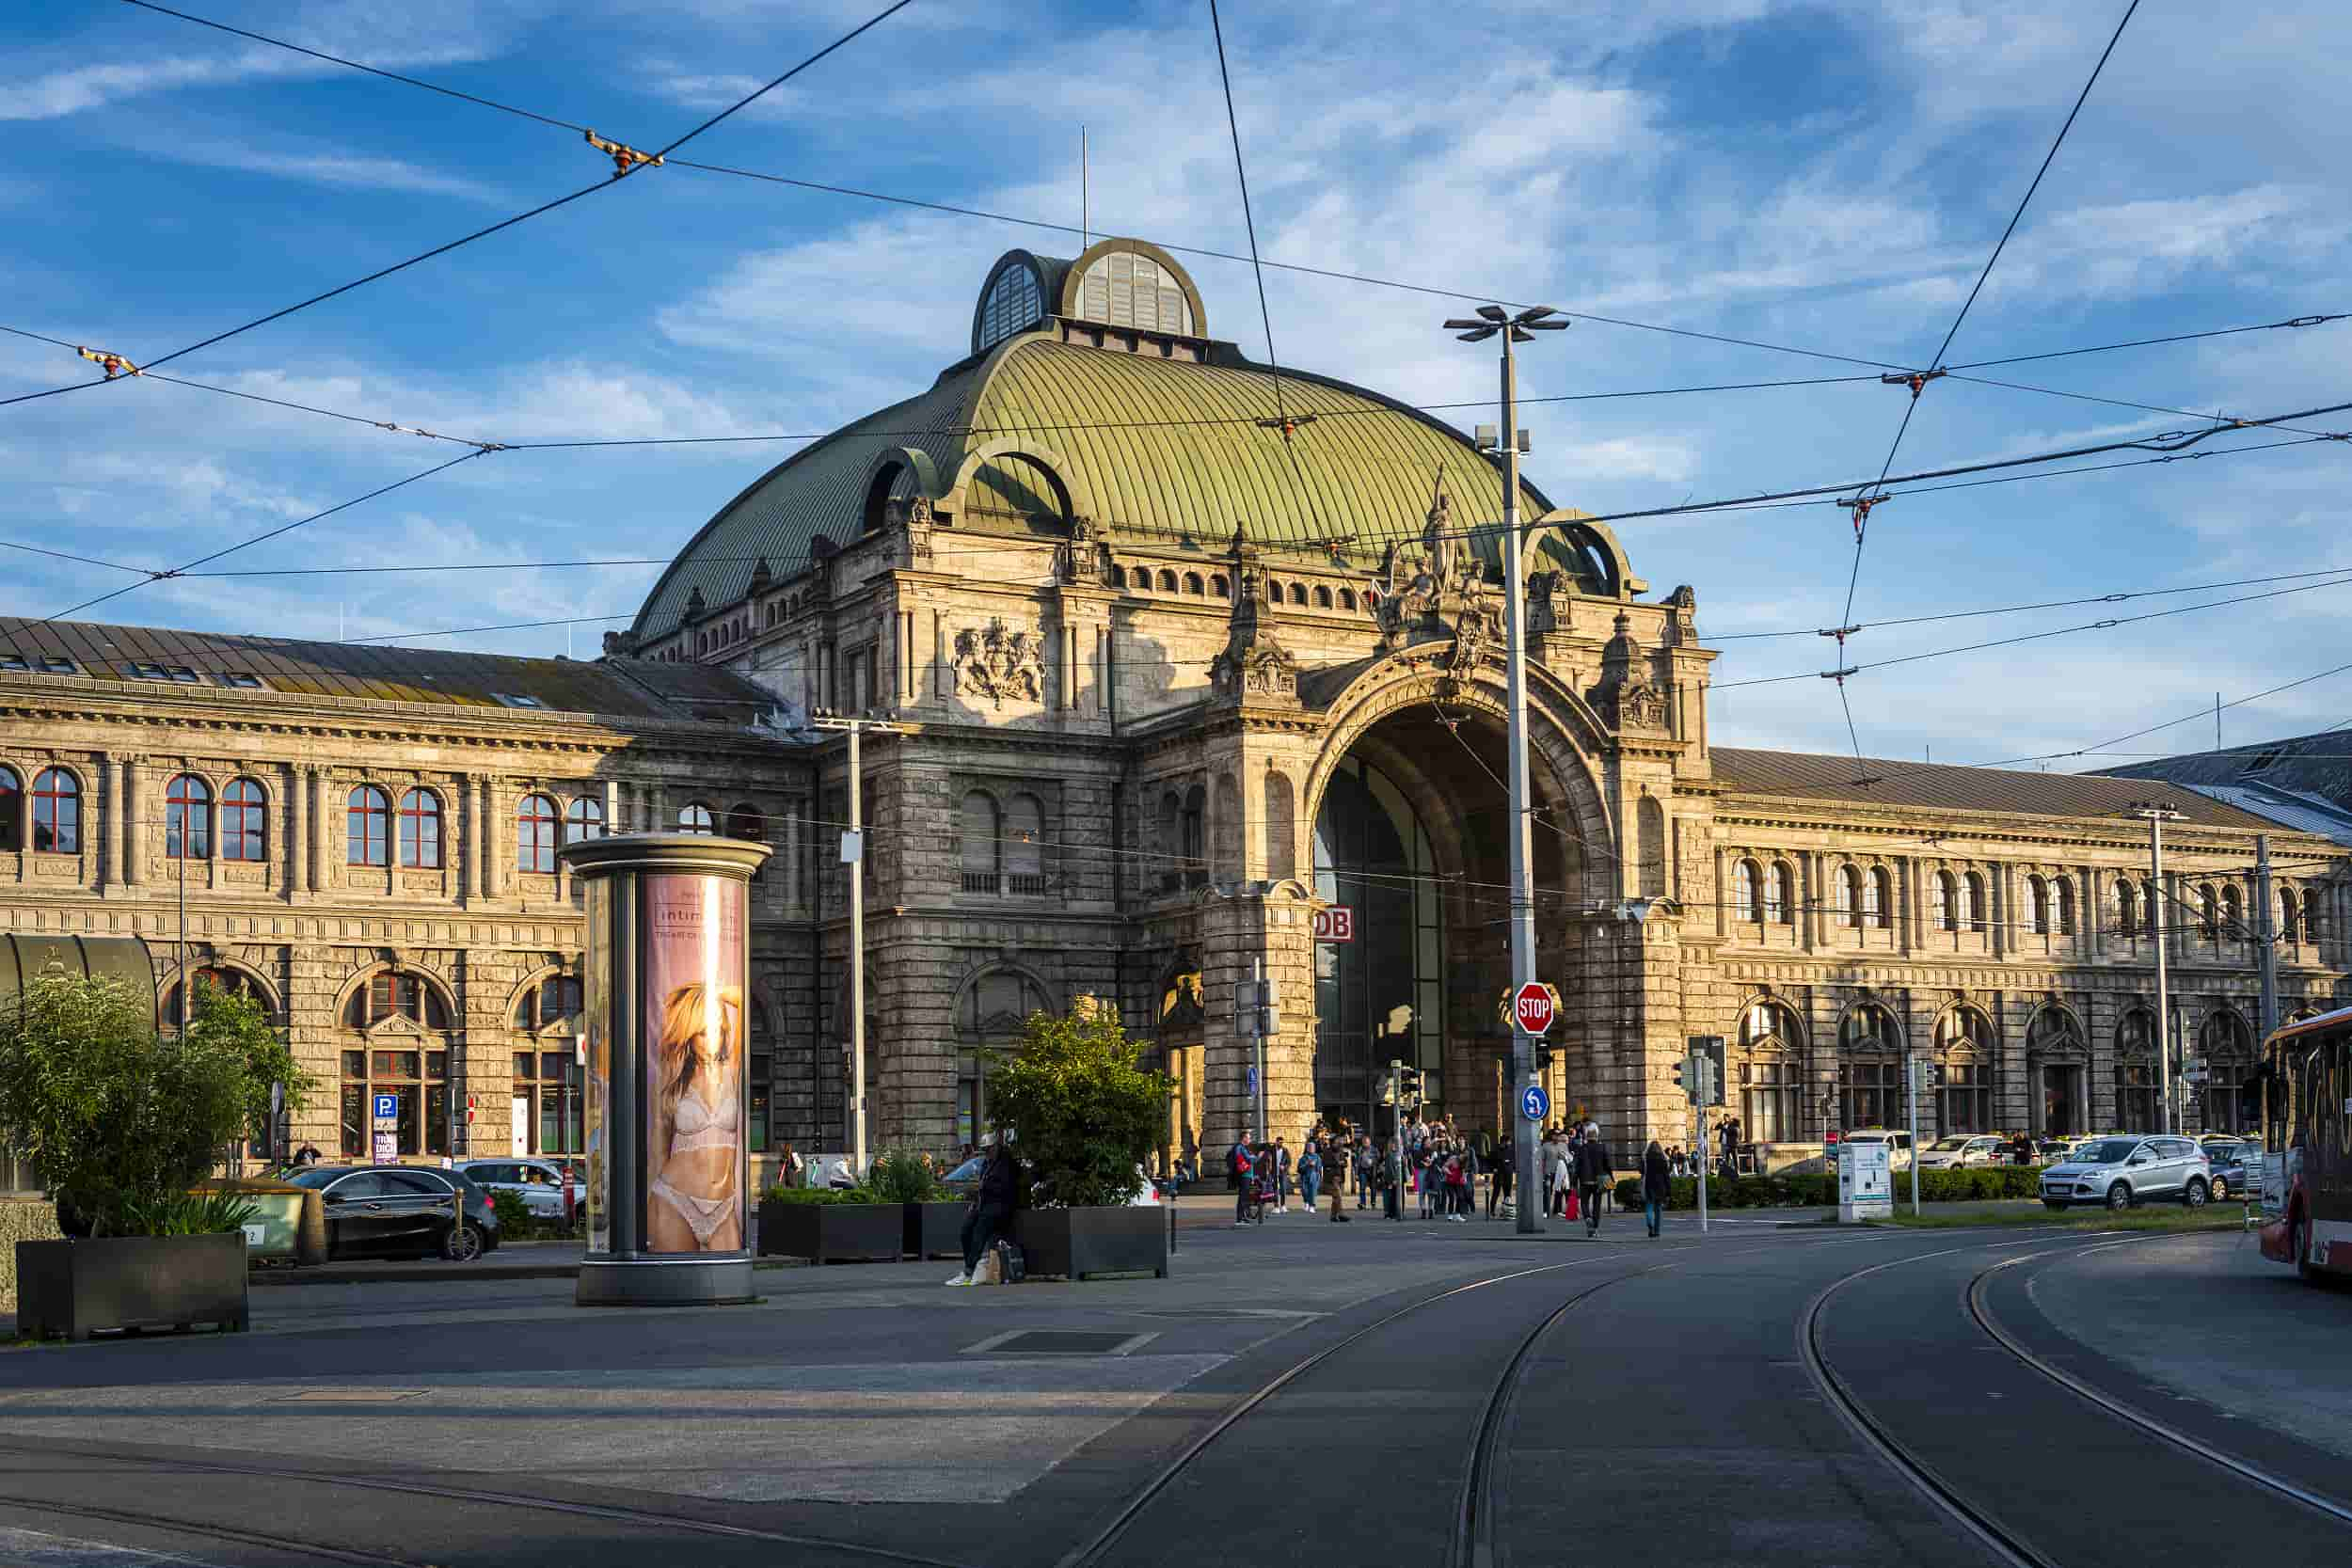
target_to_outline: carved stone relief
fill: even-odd
[[[1009,627],[1001,618],[993,618],[985,627],[966,628],[956,637],[954,665],[957,692],[985,697],[999,708],[1008,697],[1038,702],[1042,700],[1043,646],[1040,635]]]

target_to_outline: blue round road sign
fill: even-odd
[[[1521,1093],[1519,1103],[1522,1117],[1528,1121],[1540,1123],[1548,1117],[1550,1107],[1549,1093],[1541,1085],[1529,1085]]]

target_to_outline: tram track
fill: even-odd
[[[2007,1568],[2063,1568],[2064,1560],[1907,1443],[1838,1371],[1821,1343],[1822,1314],[1836,1294],[1860,1281],[1885,1272],[1985,1248],[1979,1243],[1891,1259],[1841,1275],[1815,1295],[1800,1317],[1796,1338],[1800,1360],[1825,1400],[1866,1449],[1905,1479],[1945,1516]],[[1970,1320],[1991,1343],[2026,1368],[2137,1432],[2339,1522],[2352,1525],[2352,1506],[2310,1490],[2181,1432],[2048,1361],[2019,1340],[1992,1309],[1985,1293],[1991,1281],[2006,1270],[2134,1244],[2153,1238],[2136,1235],[2083,1246],[2048,1246],[1977,1269],[1962,1294]],[[1997,1245],[2029,1246],[2050,1238],[2037,1237]]]

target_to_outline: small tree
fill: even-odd
[[[988,1083],[992,1116],[1016,1132],[1014,1150],[1028,1166],[1041,1203],[1054,1208],[1123,1204],[1133,1194],[1140,1166],[1165,1127],[1172,1079],[1139,1065],[1140,1046],[1127,1038],[1113,1008],[1084,1003],[1065,1018],[1038,1011],[1025,1022],[1022,1046],[1016,1053],[991,1053]]]
[[[224,1146],[267,1117],[271,1084],[285,1082],[291,1098],[308,1086],[252,1001],[204,987],[184,1040],[165,1040],[155,1026],[151,1001],[112,979],[76,976],[55,971],[25,983],[17,1008],[0,1011],[0,1133],[40,1170],[51,1192],[98,1236],[154,1233],[180,1208],[191,1186],[208,1174]]]

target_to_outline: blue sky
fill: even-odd
[[[1271,7],[1236,0],[1224,15],[1262,243],[1271,258],[1904,364],[1934,351],[2120,13],[2120,5],[1657,3]],[[917,389],[963,351],[972,300],[992,260],[1014,244],[1068,252],[1051,233],[667,168],[171,365],[170,373],[427,428],[501,440],[817,432]],[[109,0],[63,0],[0,21],[0,111],[13,154],[0,169],[0,322],[146,359],[594,181],[603,166],[575,135],[316,63]],[[2292,0],[2236,12],[2144,3],[1951,352],[1955,362],[2352,309],[2352,207],[2341,156],[2342,7]],[[1229,250],[1245,248],[1206,8],[918,3],[692,145],[698,160],[1074,223],[1078,125],[1090,128],[1094,228]],[[2352,564],[2341,444],[1903,498],[1875,515],[1854,608],[1863,621]],[[169,565],[431,466],[454,448],[142,381],[0,409],[0,537],[133,563]],[[201,13],[658,146],[866,16],[868,5],[712,0],[660,5],[199,1]],[[1866,752],[1967,762],[2072,749],[2339,663],[2348,586],[1856,675],[1848,689]],[[492,454],[219,563],[283,568],[667,555],[790,444]],[[1906,394],[1871,383],[1530,407],[1531,474],[1557,501],[1603,513],[1873,476]],[[330,637],[634,611],[655,568],[160,582],[98,612],[146,624]],[[1657,593],[1692,583],[1708,634],[1836,625],[1851,559],[1850,519],[1829,505],[1626,523],[1620,536]],[[2352,321],[1986,372],[2073,393],[2246,416],[2352,400]],[[1267,286],[1282,357],[1422,403],[1487,395],[1492,360],[1437,331],[1448,301],[1276,272]],[[2184,428],[2182,417],[1946,380],[1927,391],[1897,472]],[[1853,373],[1835,362],[1584,323],[1534,347],[1521,378],[1529,395]],[[1841,751],[1847,728],[1829,683],[1807,679],[1717,693],[1717,742]],[[2193,596],[1864,632],[1848,657],[1877,659],[2182,603]],[[48,613],[127,579],[107,570],[12,553],[0,578],[0,613]],[[2350,674],[2225,713],[2232,743],[2352,720]],[[1263,351],[1247,267],[1193,262],[1216,334]],[[1728,641],[1719,682],[1828,667],[1824,641]],[[0,397],[79,379],[69,351],[0,338]],[[564,652],[559,628],[461,640],[484,651]],[[2208,745],[2210,719],[2122,749]]]

